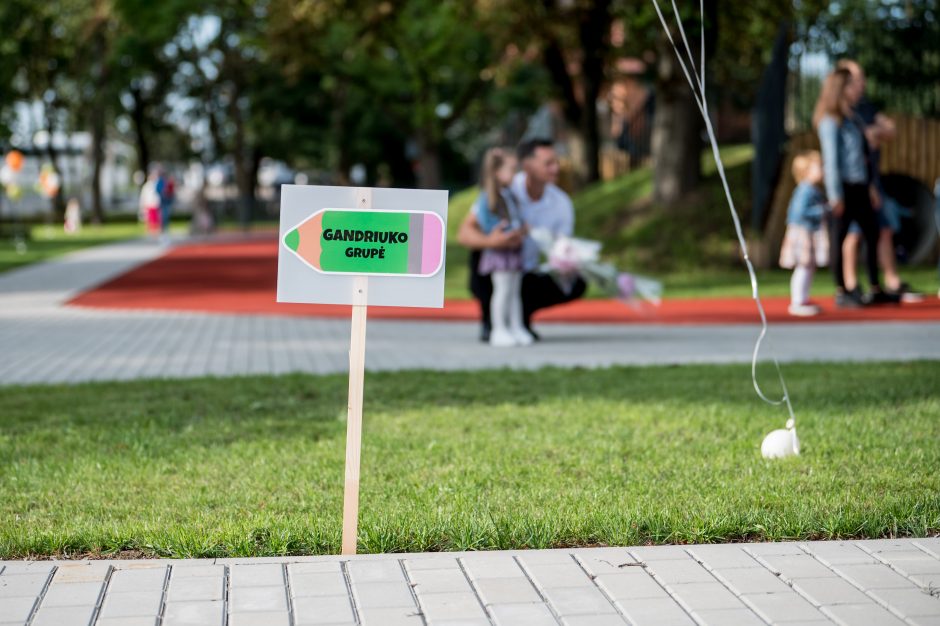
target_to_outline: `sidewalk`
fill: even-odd
[[[680,625],[707,624],[745,626],[753,624],[940,625],[940,538],[866,541],[704,545],[526,551],[195,560],[0,562],[0,623],[39,626],[91,625],[292,625],[525,626]]]
[[[160,255],[164,250],[150,242],[127,242],[78,252],[56,260],[0,275],[0,384],[67,383],[158,377],[228,376],[249,374],[312,373],[343,373],[348,369],[349,320],[292,316],[139,310],[123,311],[65,306],[65,302]],[[543,341],[527,349],[494,349],[478,342],[476,323],[385,320],[369,317],[367,363],[368,370],[522,368],[702,363],[749,363],[757,330],[756,323],[697,325],[665,324],[538,324]],[[850,361],[940,359],[940,322],[882,322],[774,324],[768,340],[780,360],[846,360]]]

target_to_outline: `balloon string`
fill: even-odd
[[[761,389],[757,375],[757,365],[760,351],[769,329],[766,313],[760,296],[757,276],[750,258],[742,227],[734,203],[712,123],[708,111],[704,85],[705,69],[704,40],[704,1],[700,0],[701,22],[701,38],[702,46],[700,68],[696,71],[695,63],[675,1],[671,0],[673,11],[689,62],[687,66],[673,36],[657,0],[652,0],[655,10],[669,42],[675,53],[681,69],[692,91],[693,98],[703,118],[717,168],[724,190],[742,255],[747,269],[751,285],[752,293],[761,321],[761,329],[754,346],[751,366],[752,383],[757,394],[764,402],[774,406],[785,405],[791,421],[795,423],[795,417],[787,386],[777,358],[774,354],[771,345],[771,356],[782,391],[782,397],[778,400],[771,399]]]

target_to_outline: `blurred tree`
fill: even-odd
[[[862,65],[868,77],[868,95],[881,106],[911,114],[934,116],[940,115],[940,10],[936,0],[844,0],[829,5],[827,10],[806,14],[806,20],[810,25],[807,44],[812,49],[825,51],[833,58],[854,58]]]
[[[454,0],[401,0],[397,2],[322,2],[299,5],[283,0],[274,0],[271,7],[272,16],[276,16],[274,45],[282,44],[281,57],[292,61],[285,67],[290,74],[315,68],[323,70],[334,104],[333,128],[345,128],[351,101],[363,93],[378,111],[413,141],[415,166],[418,186],[426,188],[441,187],[442,181],[441,155],[447,134],[477,99],[484,98],[492,83],[493,73],[484,71],[494,62],[498,33],[473,4]],[[337,146],[336,165],[340,172],[348,171],[350,147],[341,142]],[[305,42],[305,49],[290,45],[299,38]]]

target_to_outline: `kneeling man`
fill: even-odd
[[[569,292],[563,291],[551,276],[538,271],[540,256],[537,244],[521,231],[506,231],[496,227],[487,235],[481,230],[478,219],[479,206],[475,204],[459,228],[458,241],[473,252],[470,256],[470,289],[481,305],[482,318],[481,341],[488,341],[490,332],[490,302],[492,286],[489,276],[481,276],[478,272],[480,251],[487,248],[517,248],[521,241],[523,261],[522,297],[524,322],[527,330],[538,340],[538,335],[531,329],[531,318],[535,311],[580,298],[585,293],[586,283],[578,277]],[[556,236],[572,236],[574,227],[574,210],[569,196],[555,184],[559,173],[559,163],[551,141],[543,139],[530,139],[522,142],[517,150],[522,171],[516,174],[511,187],[512,192],[517,201],[525,226],[530,229],[546,228]]]

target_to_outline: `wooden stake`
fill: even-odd
[[[351,335],[349,358],[349,376],[346,455],[342,541],[342,555],[355,555],[357,550],[362,417],[368,290],[368,276],[357,276],[354,278]],[[372,206],[372,194],[370,189],[357,189],[357,208],[369,210]]]

